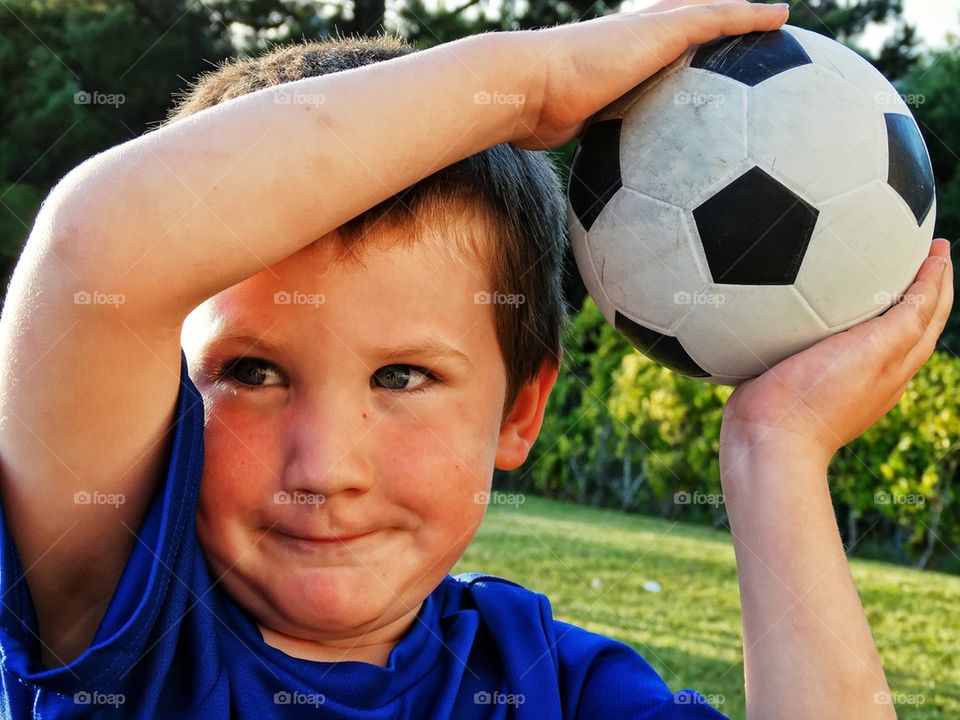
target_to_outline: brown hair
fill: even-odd
[[[558,368],[567,320],[563,292],[564,254],[567,242],[563,188],[554,164],[545,152],[524,150],[504,142],[484,150],[440,170],[354,218],[336,230],[343,247],[353,249],[378,222],[408,223],[419,229],[423,218],[433,218],[433,230],[439,220],[446,238],[487,237],[488,241],[466,240],[479,262],[488,266],[488,286],[503,296],[522,298],[522,302],[494,302],[496,331],[508,378],[503,416],[509,411],[521,386],[536,378],[542,363],[549,360]],[[416,51],[415,47],[401,38],[383,34],[375,37],[343,37],[279,46],[259,57],[233,59],[200,76],[178,99],[164,123],[168,124],[225,101],[261,89],[309,77],[323,75],[396,58]],[[464,233],[464,222],[481,223],[477,233]]]

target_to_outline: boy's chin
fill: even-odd
[[[324,633],[353,630],[372,623],[378,626],[392,621],[408,612],[407,601],[398,598],[398,591],[388,585],[388,581],[364,567],[315,568],[291,572],[271,585],[272,602],[282,615],[304,628],[314,628]]]

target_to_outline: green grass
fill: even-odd
[[[740,614],[735,559],[729,534],[702,527],[526,496],[522,506],[492,505],[476,539],[451,572],[481,571],[511,579],[550,597],[555,617],[631,644],[661,675],[675,691],[689,686],[706,695],[724,696],[716,707],[733,719],[744,717],[743,671]],[[960,718],[960,578],[865,560],[852,560],[851,567],[892,691],[907,700],[897,705],[899,719]],[[663,590],[654,594],[642,588],[648,579],[659,582]],[[603,584],[594,588],[595,577]]]

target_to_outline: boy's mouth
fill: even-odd
[[[379,532],[379,528],[371,530],[355,533],[332,534],[323,536],[306,536],[289,533],[279,530],[275,530],[285,542],[306,548],[313,546],[319,546],[319,547],[343,544],[371,536]]]

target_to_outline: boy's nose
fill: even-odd
[[[340,402],[330,398],[302,404],[292,412],[285,436],[287,446],[285,464],[282,480],[284,489],[290,492],[304,492],[326,497],[348,490],[364,492],[369,489],[373,480],[373,473],[366,450],[371,439],[368,434],[370,423],[360,421],[362,411],[358,408],[348,408],[342,397]]]

